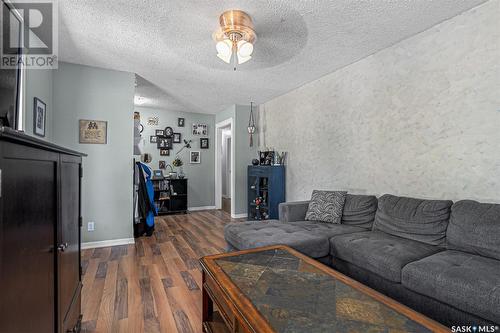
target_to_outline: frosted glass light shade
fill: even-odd
[[[229,40],[226,39],[218,42],[217,41],[216,48],[217,52],[223,56],[231,55],[232,53],[232,42]]]
[[[237,45],[238,47],[238,54],[242,57],[250,57],[253,52],[253,44],[244,40],[240,40]]]
[[[241,56],[238,52],[237,56],[238,60],[238,64],[242,64],[248,61],[252,58],[251,56],[245,57]]]
[[[217,56],[218,57],[222,60],[227,63],[230,63],[232,54],[232,52],[228,53],[230,54],[224,54],[218,53]]]

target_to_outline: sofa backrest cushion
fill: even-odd
[[[342,224],[350,225],[360,227],[371,230],[375,216],[377,209],[377,199],[375,196],[367,195],[357,195],[347,194],[342,217]]]
[[[500,260],[500,204],[490,204],[469,200],[463,200],[455,203],[451,209],[451,217],[446,236],[447,236],[447,248],[459,250]]]
[[[454,202],[447,200],[427,200],[397,196],[386,194],[378,199],[378,208],[375,219],[373,230],[379,230],[389,234],[433,245],[444,246],[445,242],[446,232],[449,221],[451,207]]]

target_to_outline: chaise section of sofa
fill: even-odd
[[[313,258],[329,257],[330,249],[329,239],[333,236],[367,231],[372,226],[377,206],[377,200],[375,196],[357,195],[351,195],[347,194],[346,200],[341,224],[336,224],[305,220],[309,201],[281,203],[279,208],[280,220],[262,221],[251,221],[240,223],[230,223],[224,229],[224,235],[230,249],[241,250],[263,246],[280,244],[287,245]]]
[[[346,225],[316,222],[307,221],[303,221],[284,223],[280,221],[273,220],[265,221],[236,223],[228,225],[224,228],[224,235],[227,242],[235,249],[241,250],[254,248],[262,246],[275,245],[282,244],[287,245],[308,256],[314,258],[321,258],[329,255],[329,238],[341,234],[364,231],[364,229]]]

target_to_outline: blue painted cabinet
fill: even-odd
[[[278,219],[279,217],[278,207],[280,203],[285,202],[285,166],[248,166],[248,220],[255,220]]]

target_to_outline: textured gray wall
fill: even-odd
[[[353,192],[378,194],[389,193],[422,197],[456,199],[469,198],[499,202],[500,198],[500,79],[500,1],[492,0],[480,6],[404,41],[275,99],[261,106],[261,128],[265,132],[261,137],[261,144],[289,152],[287,172],[287,200],[299,200],[309,198],[313,189],[347,189]]]
[[[53,142],[89,154],[83,159],[84,171],[82,190],[82,212],[84,224],[82,231],[82,242],[127,238],[132,237],[132,216],[133,206],[132,197],[133,165],[132,161],[133,147],[133,124],[134,74],[59,62],[59,70],[54,70],[53,85],[54,96],[53,131]],[[107,136],[107,144],[79,144],[79,119],[92,119],[108,121]],[[95,221],[95,232],[87,232],[87,221]]]
[[[251,163],[252,159],[257,158],[257,139],[258,133],[254,134],[254,147],[249,147],[249,135],[247,130],[250,112],[250,105],[235,105],[236,120],[236,129],[235,134],[236,138],[232,141],[235,146],[235,153],[236,157],[235,162],[235,169],[237,170],[236,177],[236,191],[239,195],[235,209],[237,214],[247,213],[248,207],[247,168]]]
[[[215,158],[215,115],[184,112],[167,111],[162,109],[139,107],[135,107],[135,111],[140,112],[141,118],[141,122],[144,126],[140,147],[143,152],[147,152],[153,154],[153,161],[148,165],[153,169],[158,169],[159,160],[165,160],[167,164],[171,164],[175,157],[175,155],[184,144],[174,144],[174,149],[170,151],[170,156],[160,156],[156,144],[150,143],[150,136],[155,134],[155,129],[163,129],[167,126],[173,127],[174,132],[180,132],[182,139],[193,139],[192,149],[184,149],[181,153],[180,158],[184,162],[183,169],[188,179],[188,207],[199,207],[214,206],[215,176],[214,164]],[[191,135],[192,123],[208,124],[209,149],[200,149],[200,138],[206,136],[195,136]],[[192,150],[201,152],[201,164],[189,164],[189,157]],[[155,116],[159,117],[159,126],[147,126],[147,119],[151,116]],[[185,127],[178,127],[177,122],[178,118],[185,118]]]

